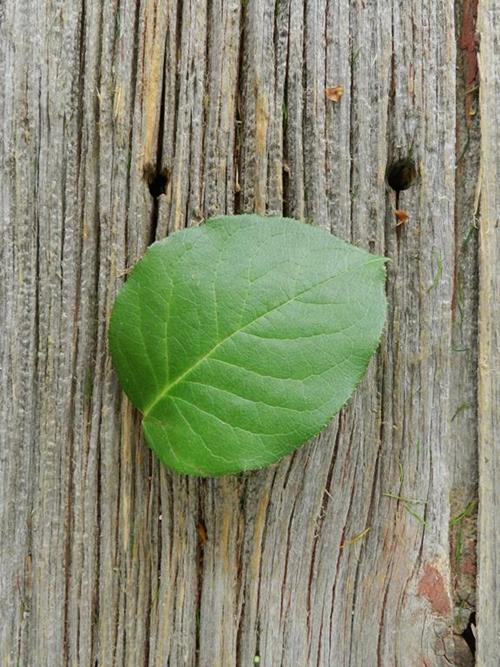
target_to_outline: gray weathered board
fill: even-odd
[[[0,411],[0,667],[279,666],[425,667],[473,664],[474,634],[478,640],[477,664],[486,667],[500,664],[500,454],[494,438],[498,424],[500,151],[500,0],[410,0],[22,0],[0,0]],[[352,401],[318,438],[281,463],[263,471],[219,480],[197,480],[171,474],[160,466],[143,443],[138,415],[122,395],[107,354],[106,331],[113,300],[129,269],[153,239],[223,211],[282,213],[313,221],[355,244],[390,257],[388,282],[389,320],[379,352]],[[395,199],[384,183],[386,164],[411,151],[420,166],[418,184],[400,196],[409,222],[395,229]],[[164,172],[167,192],[154,199],[147,184]],[[340,101],[327,100],[325,87],[343,85]]]

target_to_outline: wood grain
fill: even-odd
[[[244,665],[392,666],[471,665],[475,662],[464,632],[476,607],[475,589],[477,478],[479,468],[478,665],[495,664],[500,629],[500,584],[497,503],[500,462],[494,439],[498,417],[498,297],[499,137],[495,122],[499,91],[499,0],[484,0],[479,7],[480,82],[475,68],[475,5],[472,1],[318,0],[0,0],[0,319],[0,435],[0,663],[2,667]],[[389,321],[377,356],[351,402],[319,437],[282,462],[264,471],[216,480],[197,480],[172,474],[160,466],[143,442],[139,416],[121,394],[107,351],[106,330],[114,298],[129,269],[153,240],[221,212],[283,213],[321,225],[350,242],[389,257]],[[395,194],[384,185],[387,163],[410,153],[419,165],[419,179],[399,200],[410,220],[395,230]],[[479,246],[476,227],[479,147],[481,160]],[[153,198],[149,185],[163,173],[166,192]],[[337,103],[327,99],[325,88],[340,85],[345,89]]]

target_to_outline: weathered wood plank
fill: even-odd
[[[0,225],[1,405],[0,498],[0,650],[1,666],[116,665],[252,665],[257,655],[263,665],[470,665],[473,659],[461,633],[475,604],[472,587],[450,551],[449,519],[476,498],[477,434],[475,371],[477,355],[477,260],[474,233],[461,245],[473,221],[479,120],[468,126],[462,104],[469,78],[464,61],[456,58],[455,8],[452,0],[378,1],[228,0],[85,0],[0,0]],[[310,219],[350,241],[391,258],[388,274],[389,322],[377,357],[351,403],[316,440],[271,469],[222,480],[192,480],[161,469],[142,441],[139,417],[120,393],[107,353],[106,330],[113,299],[129,268],[152,240],[213,214],[254,210]],[[498,213],[496,106],[499,48],[493,1],[483,3],[481,81],[482,180],[481,207],[482,359],[492,359],[495,284],[493,232]],[[480,594],[495,589],[495,525],[491,516],[496,468],[486,465],[493,434],[494,375],[483,365],[479,399],[482,491],[479,614],[480,661],[490,665],[498,625],[482,620],[498,612],[498,599]],[[413,150],[421,176],[399,201],[411,216],[404,228],[395,229],[394,197],[383,181],[388,162]],[[326,100],[325,87],[343,84],[345,93],[337,103]],[[165,193],[153,198],[148,185],[166,175]],[[473,527],[464,563],[473,563]],[[467,126],[471,139],[462,158],[463,139]],[[457,8],[461,25],[467,2]]]
[[[478,15],[478,30],[480,38],[479,67],[480,71],[481,154],[479,249],[480,263],[479,330],[479,374],[478,397],[479,435],[479,463],[478,624],[478,664],[485,666],[497,662],[500,637],[500,520],[498,509],[500,498],[500,450],[498,437],[500,422],[500,343],[499,334],[500,312],[500,278],[498,268],[500,257],[500,132],[496,121],[500,99],[500,3],[495,0],[480,3]]]

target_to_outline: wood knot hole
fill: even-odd
[[[151,196],[156,199],[161,195],[166,193],[169,177],[169,171],[165,168],[161,170],[154,167],[151,163],[144,166],[144,178],[148,186]]]
[[[413,185],[417,175],[416,163],[410,158],[403,158],[394,162],[387,167],[386,176],[388,184],[394,191],[399,192],[407,189]]]

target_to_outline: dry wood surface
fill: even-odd
[[[500,0],[359,0],[0,0],[0,667],[252,667],[409,667],[498,666],[500,639],[500,459],[498,434],[500,149]],[[114,298],[128,271],[153,240],[217,213],[251,212],[289,215],[324,227],[348,241],[390,258],[388,281],[389,316],[381,346],[355,396],[319,437],[280,463],[262,471],[212,481],[178,476],[163,469],[143,442],[139,416],[121,393],[107,350],[107,327]],[[411,153],[420,168],[417,183],[400,196],[399,205],[410,217],[396,229],[395,197],[384,181],[387,163]]]

